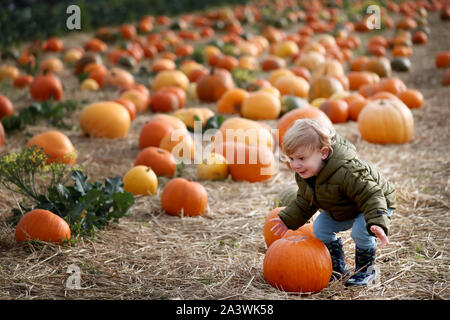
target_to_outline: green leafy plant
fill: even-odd
[[[248,84],[254,81],[259,78],[259,73],[255,71],[253,71],[243,68],[234,68],[232,71],[232,76],[233,80],[237,87],[241,88],[245,88],[249,85]]]
[[[72,129],[73,125],[65,121],[78,107],[77,103],[71,100],[69,100],[55,104],[51,98],[50,100],[40,103],[36,102],[25,108],[19,111],[19,113],[4,117],[1,121],[6,132],[9,132],[17,130],[19,131],[24,129],[29,125],[33,125],[46,120],[48,124],[61,128],[68,129]]]
[[[39,149],[31,147],[20,153],[13,153],[5,154],[0,157],[0,185],[13,192],[21,195],[27,200],[11,210],[13,214],[9,222],[16,224],[23,213],[36,209],[46,209],[64,218],[69,223],[72,234],[89,235],[105,227],[112,220],[117,222],[120,218],[129,214],[129,210],[134,203],[134,199],[132,194],[124,191],[122,180],[118,177],[105,179],[104,183],[97,182],[89,183],[85,174],[78,168],[74,167],[70,168],[66,165],[61,163],[46,164],[48,156]],[[70,178],[73,184],[67,184]]]

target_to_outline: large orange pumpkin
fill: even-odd
[[[57,243],[58,242],[62,242],[67,239],[70,239],[71,235],[70,228],[66,221],[57,215],[47,210],[35,209],[22,216],[16,228],[15,237],[18,242],[22,242],[26,240],[39,240]]]
[[[381,144],[392,143],[405,143],[412,140],[414,131],[414,123],[413,116],[409,108],[404,103],[399,100],[385,100],[381,99],[372,101],[363,108],[358,117],[358,128],[363,139],[369,142]]]
[[[166,186],[163,188],[161,196],[161,204],[162,208],[167,214],[172,215],[195,216],[201,215],[205,213],[208,203],[208,195],[206,189],[200,183],[193,181],[189,181],[183,178],[175,178],[168,182]]]
[[[265,255],[263,266],[264,276],[267,282],[276,288],[288,292],[299,292],[304,294],[319,292],[328,285],[332,271],[332,261],[328,250],[324,244],[318,239],[312,236],[300,233],[297,233],[280,239],[271,244]]]
[[[311,107],[306,107],[302,108],[294,109],[282,116],[278,122],[277,129],[278,127],[278,142],[281,147],[283,137],[286,132],[293,124],[297,119],[301,119],[306,118],[314,119],[318,121],[323,125],[330,128],[333,128],[333,124],[325,113],[317,108]]]
[[[279,212],[285,208],[284,206],[273,209],[267,215],[265,219],[264,227],[263,232],[264,230],[264,237],[267,248],[269,248],[272,243],[281,238],[291,235],[295,233],[303,233],[312,236],[314,236],[313,232],[312,223],[307,223],[300,227],[296,230],[288,230],[283,236],[280,234],[275,235],[275,231],[270,230],[275,226],[277,222],[269,221],[273,219],[278,217]]]
[[[37,101],[46,101],[52,98],[56,101],[62,100],[63,96],[63,90],[61,82],[58,77],[50,73],[45,74],[37,75],[33,80],[29,87],[32,98]]]
[[[76,151],[72,143],[68,137],[64,134],[58,131],[51,130],[37,135],[33,137],[27,142],[26,147],[27,148],[34,146],[38,148],[42,148],[44,153],[48,155],[47,163],[60,162],[70,164],[74,164],[77,156]]]

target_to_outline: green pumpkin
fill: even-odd
[[[411,67],[411,63],[408,57],[396,57],[391,60],[391,66],[392,70],[399,72],[405,72],[409,71]]]
[[[283,95],[281,99],[281,109],[280,116],[294,109],[301,108],[308,106],[309,106],[309,102],[305,99],[292,95]]]

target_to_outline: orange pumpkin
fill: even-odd
[[[65,240],[70,239],[71,235],[70,228],[66,221],[57,215],[47,210],[35,209],[23,215],[16,227],[15,237],[18,242],[22,242],[26,240],[41,240],[56,243],[60,243]]]
[[[349,109],[348,105],[344,100],[336,99],[328,99],[322,103],[319,108],[321,110],[329,117],[332,123],[342,123],[347,121],[349,117]]]
[[[444,75],[442,82],[443,85],[446,86],[450,85],[450,69],[447,69]]]
[[[306,234],[299,233],[284,237],[272,243],[265,255],[263,266],[263,270],[266,281],[274,287],[287,292],[299,292],[305,294],[319,292],[328,285],[332,271],[332,263],[329,251],[321,241],[314,237]]]
[[[122,105],[128,112],[130,116],[130,120],[134,120],[136,116],[136,108],[134,104],[131,100],[123,98],[120,98],[113,101],[116,102]]]
[[[375,80],[373,76],[369,72],[365,71],[351,71],[347,76],[347,77],[349,81],[349,90],[355,91],[359,90],[360,87],[366,84],[374,84]]]
[[[409,108],[400,100],[374,100],[366,105],[360,113],[358,119],[358,129],[361,134],[361,137],[368,142],[381,144],[392,143],[405,143],[412,140],[414,131],[414,123],[413,116]]]
[[[228,70],[218,68],[211,70],[210,74],[199,77],[196,82],[197,84],[196,90],[197,92],[197,96],[200,101],[215,102],[219,100],[225,92],[229,90],[234,88],[234,83],[230,73]]]
[[[185,124],[179,119],[175,117],[167,115],[161,114],[156,116],[150,121],[146,123],[143,127],[140,132],[139,143],[139,147],[141,150],[147,147],[154,146],[159,147],[160,143],[164,136],[176,129],[183,129],[183,128],[187,130]]]
[[[217,111],[220,113],[232,114],[235,113],[240,113],[242,104],[245,98],[248,98],[249,92],[243,89],[239,88],[235,88],[229,90],[224,93],[217,103]]]
[[[297,119],[301,119],[306,118],[314,119],[322,123],[325,127],[333,128],[333,124],[325,113],[317,108],[311,107],[300,108],[294,109],[288,112],[282,116],[278,122],[277,127],[279,131],[278,140],[279,145],[281,146],[283,137],[286,132],[293,124]]]
[[[38,148],[42,148],[44,153],[48,155],[47,163],[60,162],[64,163],[71,164],[75,163],[76,157],[76,151],[72,143],[68,137],[64,134],[58,131],[51,130],[37,135],[33,137],[27,142],[26,147],[27,148],[34,146]]]
[[[180,159],[184,160],[189,163],[190,161],[194,159],[194,143],[193,139],[190,134],[186,129],[177,129],[179,130],[174,130],[167,134],[161,139],[160,143],[159,148],[169,151],[173,154],[176,159]]]
[[[135,166],[140,165],[144,165],[151,168],[157,176],[167,176],[171,177],[174,176],[176,169],[176,164],[175,159],[172,154],[168,151],[157,147],[147,147],[142,150],[137,156],[134,163]]]
[[[122,88],[127,89],[131,88],[135,83],[134,76],[129,72],[125,70],[118,68],[113,68],[109,70],[104,77],[104,82],[105,86],[109,86],[118,87]]]
[[[152,91],[155,92],[164,87],[174,86],[179,87],[185,92],[189,84],[189,80],[187,76],[181,71],[177,70],[165,70],[160,72],[159,72],[152,82],[151,87],[152,85]]]
[[[359,114],[364,107],[366,106],[369,101],[365,99],[361,99],[363,100],[356,100],[349,103],[349,119],[355,121],[357,121]]]
[[[223,122],[214,138],[214,142],[220,143],[226,141],[233,141],[248,144],[266,145],[271,151],[275,147],[274,142],[274,138],[271,132],[271,127],[265,125],[265,123],[239,117],[231,117]]]
[[[45,51],[56,52],[60,52],[62,51],[64,47],[63,43],[59,38],[55,37],[52,37],[48,39],[42,44],[42,50]]]
[[[107,49],[107,44],[103,41],[99,39],[95,38],[93,38],[87,42],[84,47],[85,50],[88,51],[99,52],[101,53],[106,51]]]
[[[50,57],[41,62],[41,63],[39,67],[42,72],[44,73],[51,72],[56,74],[57,73],[61,73],[63,70],[63,64],[61,60],[55,57]]]
[[[286,61],[282,58],[277,56],[271,55],[267,57],[261,62],[261,69],[264,71],[270,71],[286,67]]]
[[[151,71],[154,72],[158,73],[159,72],[169,70],[174,70],[176,69],[176,65],[174,61],[170,60],[171,59],[159,58],[161,59],[156,59],[152,64],[150,68]]]
[[[392,51],[392,56],[395,57],[408,57],[412,56],[413,52],[412,48],[408,46],[400,45],[395,45]]]
[[[303,98],[307,97],[310,86],[308,82],[304,78],[294,75],[283,76],[278,78],[274,83],[274,87],[278,89],[281,95],[294,95],[298,97]]]
[[[0,119],[2,119],[2,118],[13,114],[14,112],[14,108],[10,100],[5,96],[0,94]]]
[[[224,69],[230,71],[239,66],[239,60],[233,56],[229,55],[226,55],[222,56],[215,66],[215,67]]]
[[[206,190],[200,183],[193,181],[189,181],[183,178],[175,178],[168,182],[166,186],[163,188],[161,196],[161,204],[162,208],[167,214],[172,215],[195,216],[201,215],[205,213],[208,203],[208,195]]]
[[[50,73],[45,74],[37,75],[33,80],[29,87],[30,93],[33,99],[37,101],[46,101],[52,98],[56,101],[62,100],[63,96],[63,90],[61,82],[58,77]]]
[[[406,90],[407,88],[405,84],[401,79],[394,77],[389,77],[391,78],[386,78],[382,79],[378,84],[377,82],[376,91],[377,92],[382,92],[380,91],[388,92],[393,93],[391,94],[397,95]]]
[[[270,149],[264,145],[251,145],[243,143],[230,141],[227,141],[223,143],[214,143],[213,152],[221,154],[226,158],[231,176],[236,181],[260,182],[270,179],[275,173],[275,160],[274,155]]]
[[[31,84],[33,80],[33,76],[29,75],[20,75],[14,79],[13,84],[15,88],[17,88],[21,89]]]
[[[120,26],[119,30],[121,34],[124,39],[134,39],[136,36],[136,28],[134,25],[130,24],[124,24]]]
[[[271,230],[276,224],[276,222],[270,220],[277,218],[280,211],[286,207],[279,207],[270,211],[267,216],[266,216],[263,230],[264,234],[264,237],[267,248],[269,248],[272,243],[277,240],[281,238],[282,236],[281,234],[275,235],[275,232]]]
[[[450,51],[442,51],[444,52],[439,52],[435,57],[435,66],[438,68],[446,68],[450,66]]]
[[[409,108],[422,108],[424,99],[422,94],[420,91],[412,89],[408,89],[398,94],[398,98],[404,102],[408,107]]]
[[[146,111],[147,111],[149,105],[148,102],[148,98],[145,94],[140,91],[136,89],[129,89],[122,93],[119,97],[119,99],[126,99],[132,101],[135,106],[136,112],[138,113],[142,113]]]
[[[157,91],[157,92],[153,94],[152,99],[150,105],[153,112],[171,112],[176,110],[180,108],[179,101],[175,93],[171,92],[163,91],[162,89]]]

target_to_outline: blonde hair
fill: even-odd
[[[297,119],[294,123],[287,131],[283,137],[282,150],[286,155],[290,156],[301,146],[307,148],[307,151],[311,151],[315,149],[320,149],[323,147],[328,147],[332,150],[331,146],[333,142],[333,138],[335,134],[334,129],[326,127],[319,122],[313,119]]]

